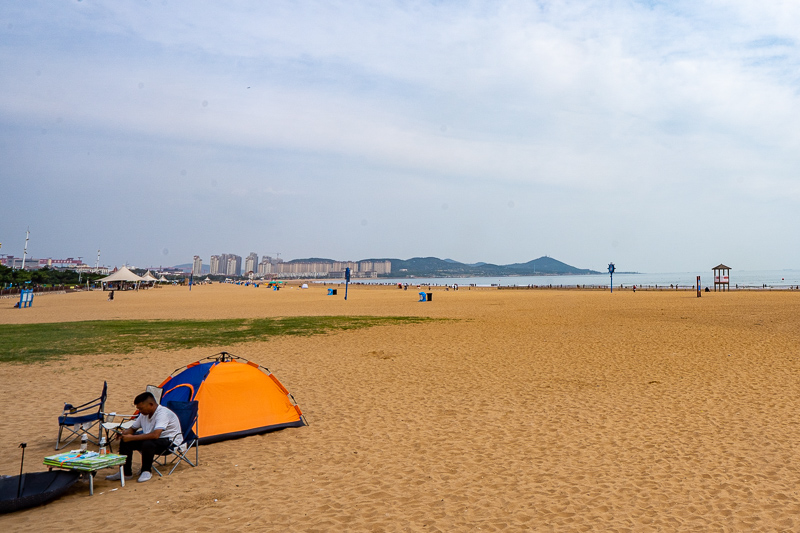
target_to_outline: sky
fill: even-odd
[[[216,2],[180,1],[8,0],[0,10],[0,253],[22,256],[26,228],[30,228],[29,257],[81,257],[92,265],[100,248],[102,265],[169,266],[224,253],[351,259],[434,256],[466,262],[515,263],[547,255],[578,267],[603,271],[612,260],[620,271],[661,272],[705,271],[721,262],[737,270],[800,269],[800,3],[792,1],[374,1]]]

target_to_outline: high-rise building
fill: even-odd
[[[215,275],[221,275],[226,273],[227,265],[225,263],[225,269],[222,268],[223,263],[222,262],[222,257],[219,255],[212,255],[210,258],[210,274]]]
[[[202,274],[202,260],[199,255],[198,257],[196,254],[193,258],[192,273],[195,276],[201,276]]]
[[[242,262],[242,257],[234,254],[224,254],[223,257],[227,258],[227,263],[226,274],[230,276],[241,276]]]
[[[264,256],[261,261],[258,265],[257,275],[262,276],[273,273],[274,271],[272,262],[270,256]]]
[[[256,273],[258,264],[258,256],[255,252],[251,252],[247,257],[245,261],[245,265],[244,270],[246,274],[251,272]]]

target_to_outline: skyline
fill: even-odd
[[[178,265],[228,249],[289,258],[404,258],[434,256],[465,262],[519,263],[546,255],[576,266],[602,271],[612,261],[628,272],[682,272],[725,263],[739,270],[800,269],[800,192],[798,43],[794,35],[800,21],[800,5],[782,3],[714,2],[400,2],[375,5],[329,2],[203,5],[185,2],[124,4],[86,0],[81,2],[8,2],[0,16],[0,206],[0,253],[22,256],[26,227],[32,229],[29,256],[78,257],[93,265],[98,247],[104,264]]]

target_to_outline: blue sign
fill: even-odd
[[[613,294],[613,274],[615,270],[615,266],[613,262],[608,264],[608,271],[610,275],[611,282],[610,283],[610,289]]]

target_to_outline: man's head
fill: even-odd
[[[145,392],[140,394],[134,399],[134,403],[138,410],[143,414],[148,416],[153,414],[158,406],[155,398],[151,392]]]

